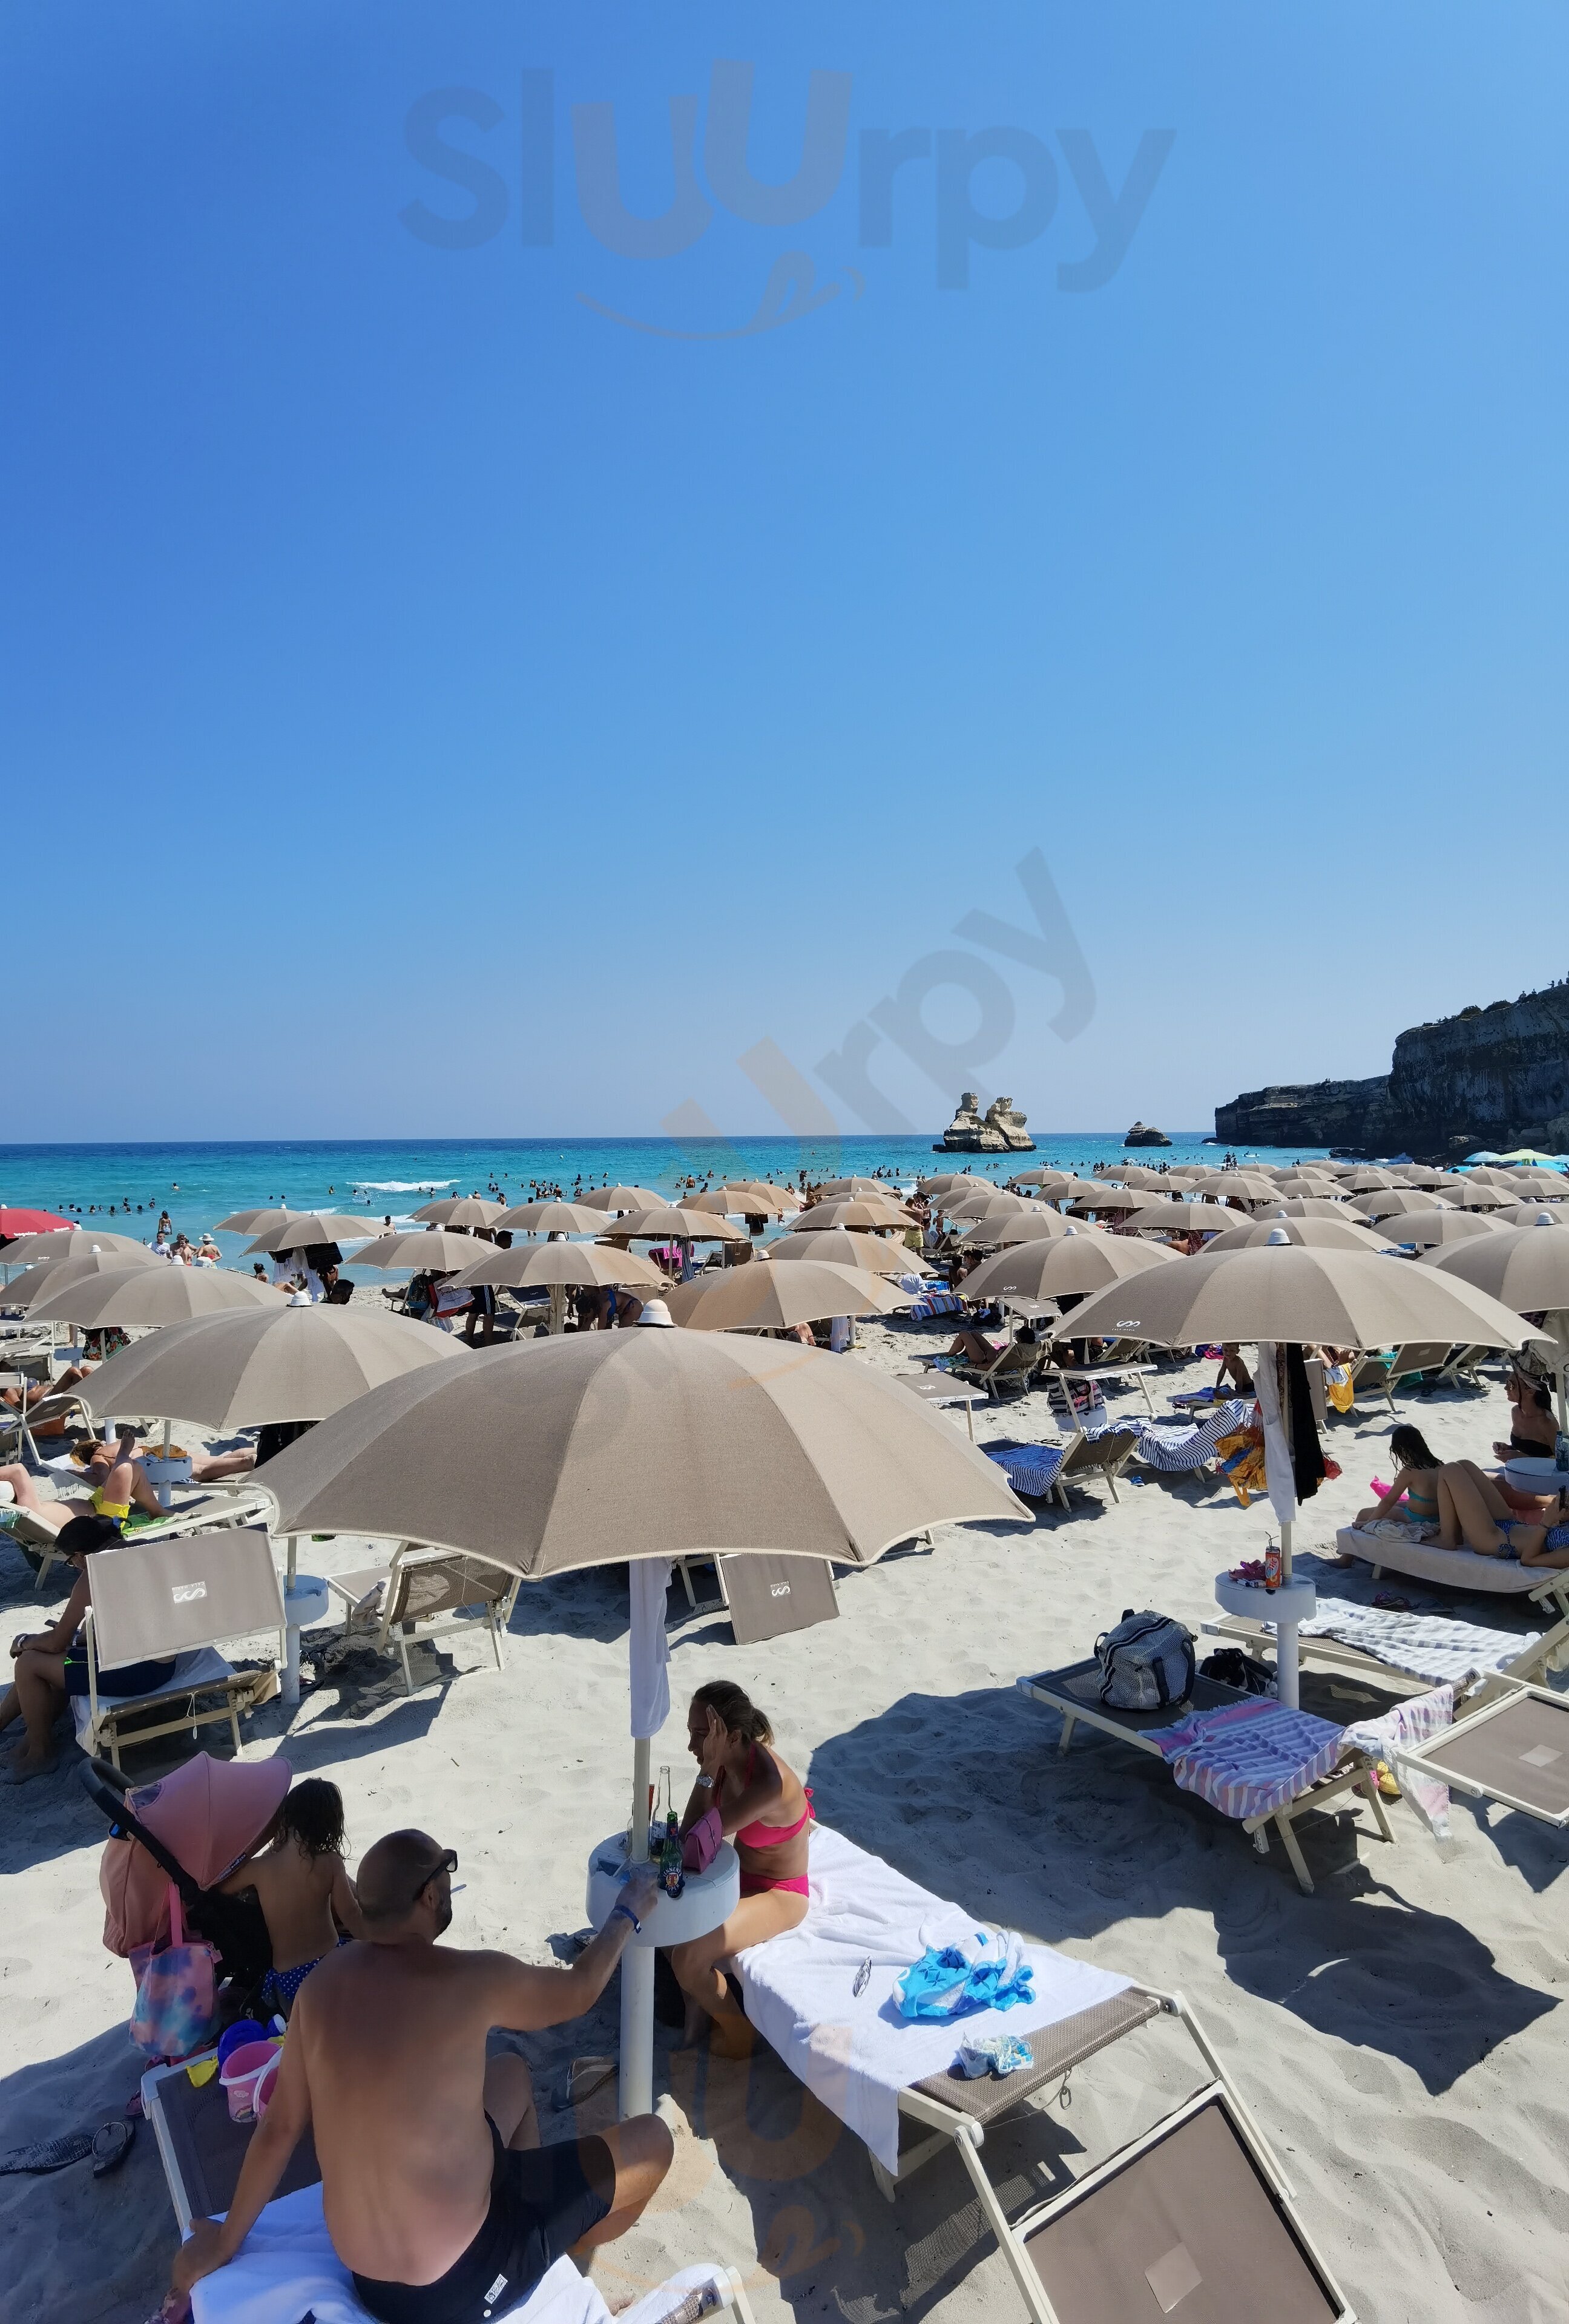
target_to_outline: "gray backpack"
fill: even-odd
[[[1136,1613],[1128,1609],[1120,1624],[1096,1640],[1095,1653],[1100,1673],[1099,1701],[1109,1707],[1142,1711],[1178,1706],[1190,1698],[1196,1671],[1192,1634],[1178,1621],[1150,1610]]]

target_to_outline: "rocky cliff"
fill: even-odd
[[[1397,1038],[1390,1074],[1360,1081],[1327,1081],[1311,1085],[1276,1085],[1244,1094],[1215,1111],[1215,1137],[1230,1145],[1330,1145],[1368,1154],[1407,1151],[1422,1158],[1450,1158],[1481,1147],[1502,1150],[1519,1145],[1569,1151],[1569,981],[1509,1001],[1464,1009],[1457,1016],[1406,1030]]]

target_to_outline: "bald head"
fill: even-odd
[[[416,1830],[403,1830],[386,1835],[372,1846],[362,1860],[355,1884],[362,1911],[375,1933],[391,1932],[413,1918],[430,1881],[443,1872],[445,1851],[430,1836]]]

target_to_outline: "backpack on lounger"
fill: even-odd
[[[1142,1711],[1178,1706],[1190,1697],[1195,1681],[1195,1664],[1191,1633],[1180,1622],[1150,1610],[1136,1613],[1128,1609],[1120,1623],[1096,1641],[1095,1653],[1100,1673],[1099,1701],[1107,1707]]]

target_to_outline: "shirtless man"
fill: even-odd
[[[272,2103],[254,2135],[226,2222],[198,2219],[173,2264],[177,2292],[232,2260],[278,2184],[300,2135],[313,2126],[328,2229],[362,2302],[383,2324],[477,2324],[520,2301],[559,2255],[615,2240],[632,2227],[665,2177],[674,2155],[670,2134],[657,2116],[635,2116],[598,2136],[542,2147],[527,2065],[512,2052],[485,2059],[486,2036],[493,2026],[529,2032],[571,2021],[595,2005],[632,1931],[656,1902],[657,1871],[636,1867],[605,1926],[568,1969],[529,1967],[503,1953],[438,1948],[436,1941],[449,1925],[455,1852],[408,1830],[380,1840],[363,1858],[356,1886],[369,1940],[334,1951],[300,1987]]]

